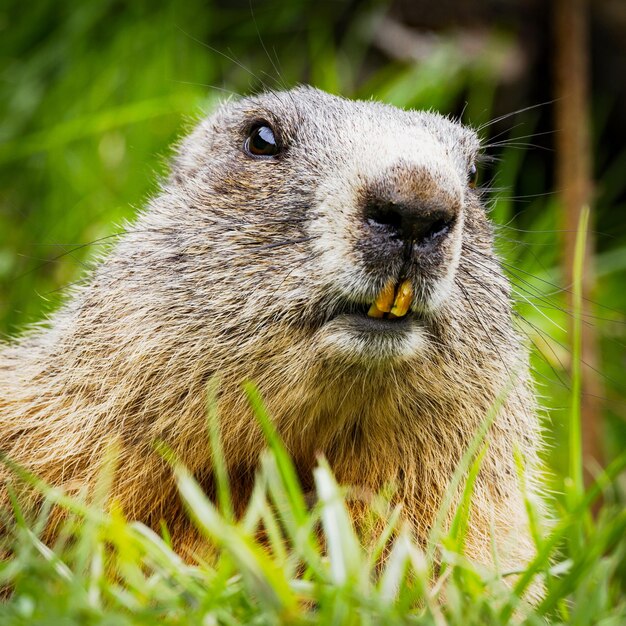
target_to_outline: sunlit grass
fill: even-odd
[[[263,455],[250,503],[239,521],[234,518],[215,412],[210,409],[208,440],[215,462],[217,503],[209,501],[191,475],[171,458],[179,489],[190,516],[207,541],[202,565],[188,565],[170,548],[167,528],[160,536],[139,523],[127,522],[113,504],[106,513],[101,509],[110,475],[102,478],[96,505],[69,498],[16,467],[12,469],[46,496],[46,504],[36,519],[25,519],[16,497],[12,498],[12,512],[3,511],[8,530],[1,542],[6,555],[0,566],[0,583],[11,596],[0,606],[1,624],[278,624],[425,624],[466,626],[492,624],[620,624],[626,617],[626,606],[620,574],[626,552],[626,512],[610,502],[612,482],[626,466],[626,453],[614,461],[587,492],[571,492],[568,507],[558,511],[552,524],[546,524],[530,498],[527,503],[537,554],[524,572],[497,572],[471,563],[464,557],[464,536],[469,523],[473,483],[480,466],[489,417],[475,439],[457,472],[466,487],[450,528],[435,527],[428,547],[416,544],[398,509],[385,516],[377,541],[364,543],[352,524],[343,487],[338,486],[329,467],[321,457],[314,473],[317,503],[309,509],[293,465],[254,386],[247,385],[246,392],[267,439],[268,451]],[[67,509],[68,515],[53,546],[44,545],[40,539],[52,503]],[[590,521],[590,509],[603,493],[607,502],[596,521]],[[538,600],[531,602],[524,596],[530,586],[546,589]],[[519,459],[521,484],[523,489],[523,459]]]

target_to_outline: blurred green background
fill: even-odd
[[[15,336],[59,306],[67,286],[84,277],[90,261],[103,252],[113,236],[157,188],[159,177],[165,173],[172,143],[218,100],[263,89],[287,87],[304,82],[347,97],[376,98],[403,107],[430,108],[458,116],[475,127],[523,107],[534,107],[486,126],[481,133],[487,147],[480,175],[492,216],[498,227],[498,244],[517,294],[520,327],[530,344],[550,442],[549,461],[556,472],[564,472],[567,454],[562,428],[569,406],[568,305],[562,287],[560,206],[554,183],[554,120],[551,66],[553,47],[549,12],[542,1],[393,2],[377,1],[290,2],[106,1],[38,0],[28,5],[16,0],[5,0],[0,7],[0,337]],[[600,384],[602,464],[626,445],[626,289],[626,154],[623,112],[626,102],[624,82],[626,22],[620,3],[605,0],[595,4],[590,18],[591,116],[595,187],[593,235],[597,246],[593,314],[584,319],[598,337],[600,356],[596,369]]]

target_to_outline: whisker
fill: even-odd
[[[284,241],[276,242],[254,246],[251,247],[252,250],[261,250],[272,249],[302,243],[318,238],[310,235],[306,237],[302,237],[297,239],[293,239]]]
[[[180,32],[191,40],[195,42],[232,63],[247,73],[260,83],[265,90],[273,94],[276,92],[259,76],[238,60],[234,55],[230,56],[205,42],[193,36],[178,25],[175,26]]]
[[[511,137],[511,141],[517,142],[524,139],[528,139],[543,136],[556,134],[556,130],[549,130],[547,131],[535,132],[530,134]],[[523,122],[514,126],[510,129],[501,132],[489,138],[491,142],[506,133],[524,124]],[[486,144],[481,148],[487,149],[496,145],[502,145],[506,146],[507,140],[504,140],[500,142]]]
[[[92,245],[98,244],[110,239],[124,235],[127,231],[123,231],[102,237],[87,243],[77,245],[70,250],[66,250],[62,253],[44,261],[44,262],[22,273],[15,277],[15,280],[18,280],[42,269],[48,265],[66,257],[69,255]],[[63,246],[63,244],[51,244],[57,246]],[[36,244],[39,245],[49,245],[47,244]]]
[[[216,85],[211,84],[192,81],[178,80],[173,80],[174,83],[177,84],[193,86],[200,87],[221,92],[225,93],[229,95],[239,97],[243,97],[241,93],[228,89],[224,87],[220,87]]]
[[[533,298],[542,301],[547,308],[558,310],[566,315],[571,316],[574,312],[551,301],[530,282],[514,273],[517,271],[521,272],[554,288],[555,290],[552,295],[559,293],[571,293],[570,289],[556,284],[541,278],[533,273],[528,272],[501,260],[500,262],[510,276],[516,280],[522,282],[528,289],[518,284],[514,283],[515,288],[522,290]],[[581,317],[621,324],[626,324],[624,321],[611,318],[605,318],[583,312]],[[589,303],[620,315],[624,315],[622,311],[608,307],[588,298],[583,299]],[[466,243],[467,248],[471,250],[485,259],[489,260],[491,258],[481,251]],[[486,265],[478,264],[482,268],[493,272],[493,269]],[[583,323],[587,325],[591,324],[583,318]],[[472,262],[477,263],[473,259]]]
[[[495,148],[504,148],[525,149],[532,148],[549,152],[554,152],[554,149],[548,146],[543,146],[539,144],[524,142],[510,141],[505,142],[500,142],[486,145],[484,148],[486,149]]]
[[[501,354],[492,337],[491,334],[485,326],[483,321],[475,309],[472,301],[467,292],[460,281],[456,280],[455,282],[461,291],[471,311],[474,318],[482,329],[488,341],[491,345],[496,353],[506,372],[510,379],[513,380],[508,366]],[[524,404],[518,392],[517,394],[521,404],[523,406]]]
[[[525,107],[519,109],[497,117],[479,126],[478,131],[482,131],[492,125],[509,118],[522,113],[542,107],[552,104],[558,100],[553,99],[541,103],[532,105]]]

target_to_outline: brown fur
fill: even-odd
[[[128,516],[156,527],[165,518],[180,550],[195,546],[196,537],[179,502],[168,466],[154,451],[154,441],[165,440],[211,494],[213,489],[205,406],[207,381],[218,376],[222,434],[237,506],[241,511],[249,494],[258,458],[265,444],[240,388],[245,378],[257,382],[306,488],[312,488],[311,471],[320,452],[326,455],[339,481],[375,491],[394,482],[418,538],[425,539],[455,467],[474,433],[513,376],[517,379],[489,433],[489,448],[476,487],[467,552],[480,562],[491,562],[490,532],[493,527],[506,565],[517,566],[532,553],[512,456],[517,445],[526,457],[531,487],[537,474],[538,423],[526,365],[527,353],[511,323],[509,288],[492,249],[492,231],[477,193],[467,187],[466,173],[479,147],[473,132],[436,114],[402,111],[376,102],[350,102],[307,88],[228,103],[201,124],[181,145],[168,182],[90,277],[50,322],[0,351],[0,444],[4,453],[48,481],[72,491],[94,484],[110,437],[120,438],[121,456],[113,490]],[[348,302],[371,303],[389,276],[401,271],[396,259],[385,251],[359,214],[371,193],[380,196],[390,186],[408,195],[456,205],[457,224],[437,259],[421,258],[410,271],[418,297],[413,312],[420,328],[409,333],[420,346],[411,350],[407,338],[371,340],[332,314]],[[243,143],[255,119],[271,124],[286,151],[273,160],[254,160],[242,152]],[[438,300],[434,295],[446,271],[452,280]],[[460,246],[460,257],[454,261],[454,242]]]

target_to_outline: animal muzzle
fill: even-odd
[[[456,177],[422,167],[398,165],[385,172],[382,176],[361,188],[360,199],[362,227],[359,245],[362,260],[368,272],[384,284],[367,313],[370,317],[389,318],[404,317],[412,305],[417,291],[416,286],[436,281],[445,271],[452,259],[455,240],[461,236],[459,223],[462,209],[462,190]]]

